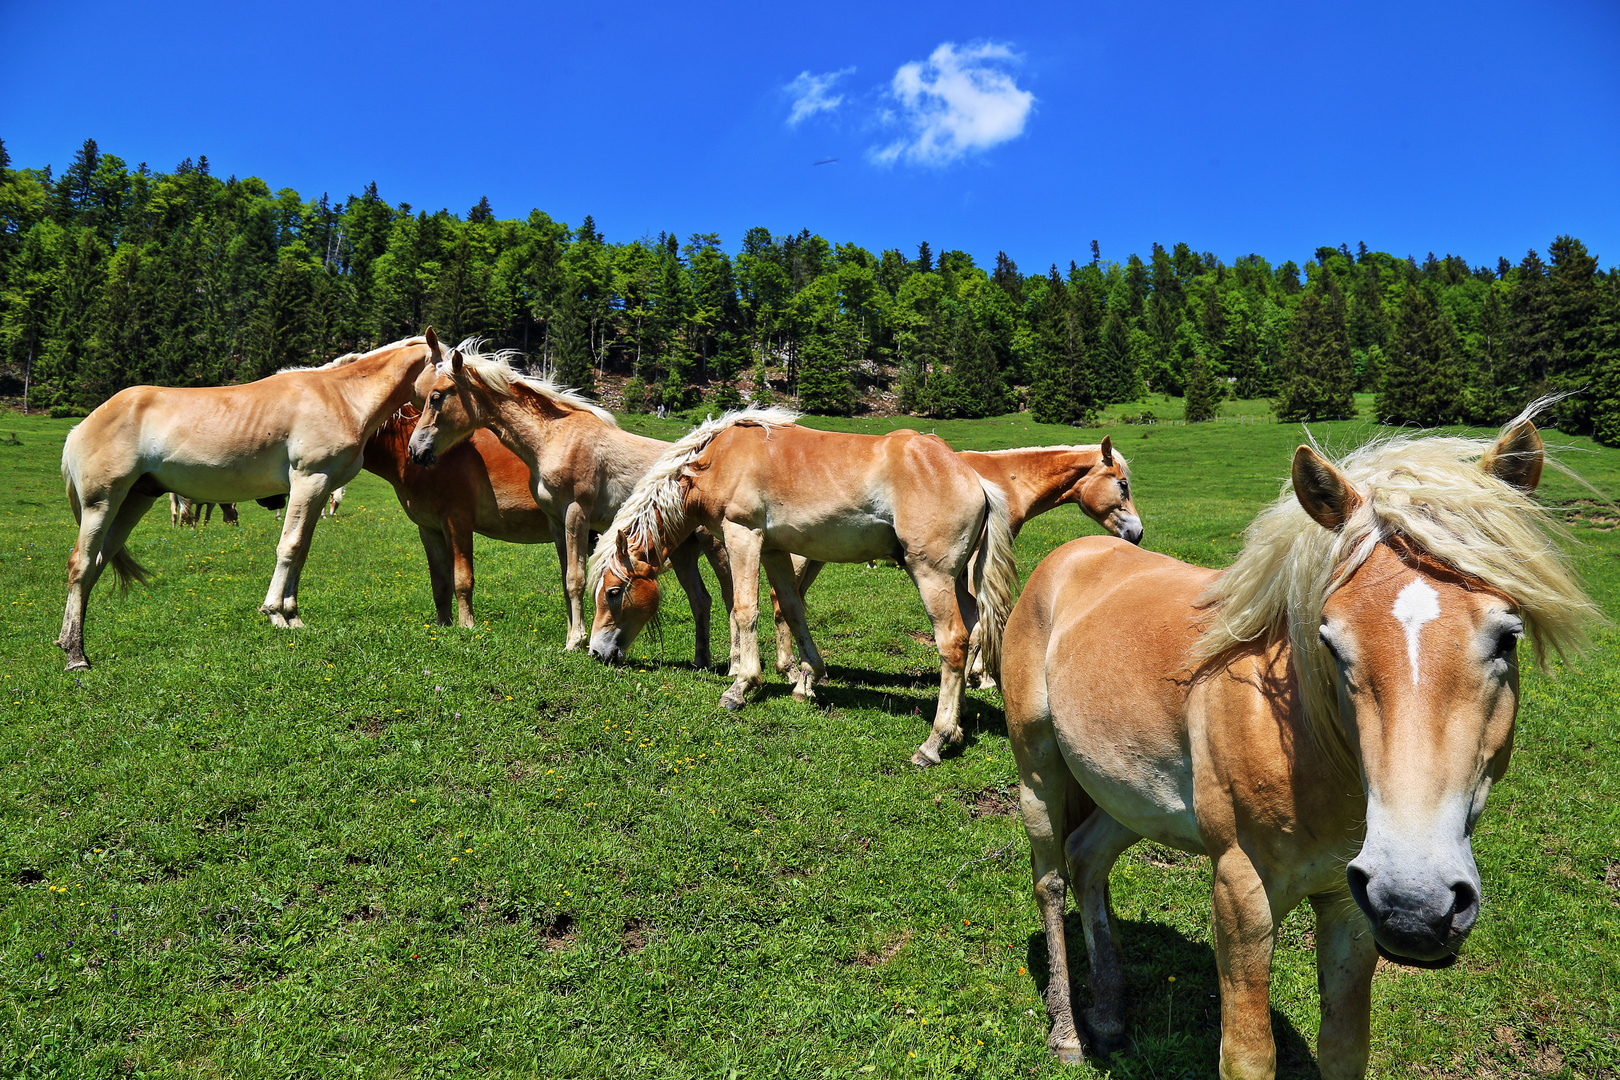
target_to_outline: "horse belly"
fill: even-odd
[[[851,508],[840,513],[795,520],[771,520],[765,528],[764,546],[769,549],[781,549],[819,562],[840,563],[856,563],[891,557],[898,552],[898,541],[891,518],[877,511]]]
[[[285,493],[290,489],[288,463],[283,454],[265,454],[258,457],[232,463],[228,466],[194,464],[170,459],[155,463],[147,470],[165,490],[174,491],[194,501],[224,503],[245,501]]]
[[[1158,843],[1193,853],[1204,853],[1193,805],[1193,771],[1190,759],[1175,748],[1160,744],[1157,740],[1132,738],[1122,732],[1119,724],[1098,724],[1099,732],[1091,738],[1077,737],[1073,730],[1060,733],[1060,742],[1071,771],[1097,805],[1122,825]]]

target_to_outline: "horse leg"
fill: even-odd
[[[1276,1053],[1269,1007],[1269,981],[1275,937],[1276,921],[1261,876],[1241,847],[1234,845],[1214,855],[1213,905],[1216,954],[1222,1014],[1219,1072],[1223,1080],[1271,1079],[1275,1075]]]
[[[762,559],[778,610],[792,628],[801,659],[800,670],[790,678],[794,685],[793,696],[800,701],[814,701],[814,684],[825,680],[825,665],[811,637],[792,557],[787,552],[778,550],[763,554]]]
[[[1363,912],[1343,893],[1310,897],[1316,916],[1316,956],[1322,1016],[1317,1049],[1318,1066],[1325,1080],[1359,1080],[1365,1075],[1369,1054],[1370,1030],[1370,988],[1378,953]]]
[[[700,670],[708,668],[712,662],[710,646],[710,630],[712,599],[702,579],[698,565],[699,546],[694,536],[680,545],[670,555],[670,564],[687,596],[694,622],[695,646],[694,667]]]
[[[733,662],[730,673],[735,681],[721,697],[721,704],[733,711],[743,708],[748,693],[762,684],[757,633],[759,572],[762,539],[759,531],[726,520],[723,524],[723,533],[733,577],[733,601],[730,621]]]
[[[445,520],[445,533],[448,543],[449,565],[452,575],[453,587],[456,604],[456,622],[461,628],[472,629],[476,626],[472,602],[474,586],[474,567],[473,556],[474,532],[470,518],[462,514],[451,514]]]
[[[110,565],[115,567],[130,533],[156,500],[156,496],[140,496],[126,491],[122,494],[110,492],[104,501],[82,505],[78,540],[69,558],[69,586],[62,627],[57,643],[67,655],[66,671],[89,670],[91,666],[83,647],[84,619],[89,595],[104,570]],[[141,578],[140,569],[124,557],[131,570],[119,570],[120,576]]]
[[[1126,1042],[1123,1016],[1124,978],[1112,909],[1108,878],[1112,867],[1122,853],[1141,838],[1098,807],[1067,840],[1066,850],[1082,915],[1091,971],[1090,985],[1094,1004],[1083,1014],[1093,1050],[1105,1057],[1122,1048]]]
[[[304,625],[297,613],[297,590],[302,568],[307,557],[315,527],[319,520],[319,507],[326,496],[327,478],[320,474],[309,475],[296,473],[292,477],[277,554],[277,564],[261,611],[269,616],[272,626],[279,628],[300,628]]]
[[[933,623],[936,647],[941,659],[941,687],[931,734],[911,758],[913,764],[925,767],[940,763],[942,750],[946,745],[960,742],[963,735],[959,720],[964,694],[964,670],[968,633],[958,601],[955,581],[931,566],[909,564],[908,568],[921,596],[925,608]]]
[[[733,581],[729,559],[724,543],[706,528],[700,528],[694,534],[715,575],[720,590],[722,606],[729,615],[733,607],[734,594]],[[734,647],[730,652],[729,663],[734,667],[739,660]]]
[[[452,624],[451,603],[453,577],[450,549],[444,534],[440,529],[419,525],[418,529],[428,564],[437,624],[446,626]]]
[[[1064,920],[1069,872],[1064,853],[1064,824],[1072,815],[1068,802],[1078,790],[1058,749],[1048,721],[1036,739],[1028,740],[1016,755],[1020,768],[1020,811],[1030,841],[1033,889],[1046,937],[1049,970],[1045,1001],[1050,1027],[1047,1046],[1063,1063],[1078,1063],[1082,1057],[1082,1046],[1073,1014]]]
[[[568,630],[564,651],[577,650],[588,642],[589,632],[583,613],[583,600],[586,583],[586,557],[589,546],[590,514],[580,503],[572,502],[566,507],[562,541],[567,549],[564,569],[568,611]]]
[[[780,673],[786,675],[793,666],[794,654],[794,631],[784,616],[775,586],[772,586],[772,597],[777,647],[776,669]],[[808,589],[825,564],[793,555],[792,559],[797,594],[801,603],[807,595]]]

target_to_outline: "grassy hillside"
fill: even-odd
[[[930,771],[906,763],[931,718],[938,668],[916,592],[896,570],[831,566],[811,593],[811,622],[833,671],[819,709],[796,704],[778,679],[740,715],[717,708],[724,675],[690,670],[692,623],[672,584],[662,642],[643,639],[622,671],[562,651],[561,587],[553,550],[479,543],[476,631],[436,628],[421,546],[386,485],[365,474],[317,536],[299,600],[308,630],[276,633],[257,613],[272,565],[277,526],[268,511],[245,505],[241,528],[173,529],[155,512],[134,533],[132,551],[157,574],[152,587],[93,595],[86,636],[94,671],[66,676],[55,646],[73,531],[56,468],[68,421],[0,418],[0,458],[11,496],[0,509],[0,687],[0,1001],[0,1074],[38,1076],[1011,1076],[1069,1076],[1044,1051],[1044,956],[998,696],[972,691],[965,750]],[[1620,1066],[1620,758],[1615,727],[1620,641],[1608,631],[1585,664],[1552,680],[1528,674],[1514,760],[1475,837],[1487,905],[1461,963],[1443,972],[1382,971],[1374,984],[1374,1074],[1607,1076]],[[1218,1018],[1205,860],[1142,845],[1121,861],[1113,880],[1131,979],[1133,1048],[1100,1070],[1121,1077],[1209,1075],[1214,1067]],[[1277,493],[1300,430],[1273,423],[1108,428],[1131,463],[1148,547],[1212,567],[1229,561],[1251,516]],[[1285,927],[1273,982],[1283,1075],[1307,1076],[1317,1014],[1309,921],[1298,912]],[[1584,573],[1607,612],[1620,612],[1620,544],[1613,511],[1554,474],[1545,494],[1572,507]],[[929,425],[961,449],[1096,440],[1100,435],[1009,418]],[[1070,508],[1033,521],[1018,541],[1021,568],[1094,525]],[[1553,436],[1572,465],[1606,492],[1620,493],[1620,453]],[[1350,422],[1315,429],[1324,445],[1352,445],[1370,429]],[[625,426],[670,439],[682,426],[641,417]],[[885,431],[900,422],[854,419],[824,426]]]

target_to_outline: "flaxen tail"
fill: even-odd
[[[986,671],[1000,683],[1002,641],[1006,624],[1016,600],[1018,581],[1007,500],[1000,488],[981,477],[980,482],[986,498],[987,510],[984,532],[978,548],[975,571],[980,624],[980,645]]]

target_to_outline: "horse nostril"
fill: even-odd
[[[1347,869],[1346,873],[1348,886],[1353,900],[1368,916],[1378,922],[1382,921],[1381,916],[1374,914],[1368,895],[1367,889],[1370,879],[1366,872],[1351,864]]]
[[[1480,898],[1477,890],[1467,881],[1457,883],[1452,886],[1453,900],[1451,915],[1451,929],[1453,934],[1465,934],[1469,931],[1477,918]]]

